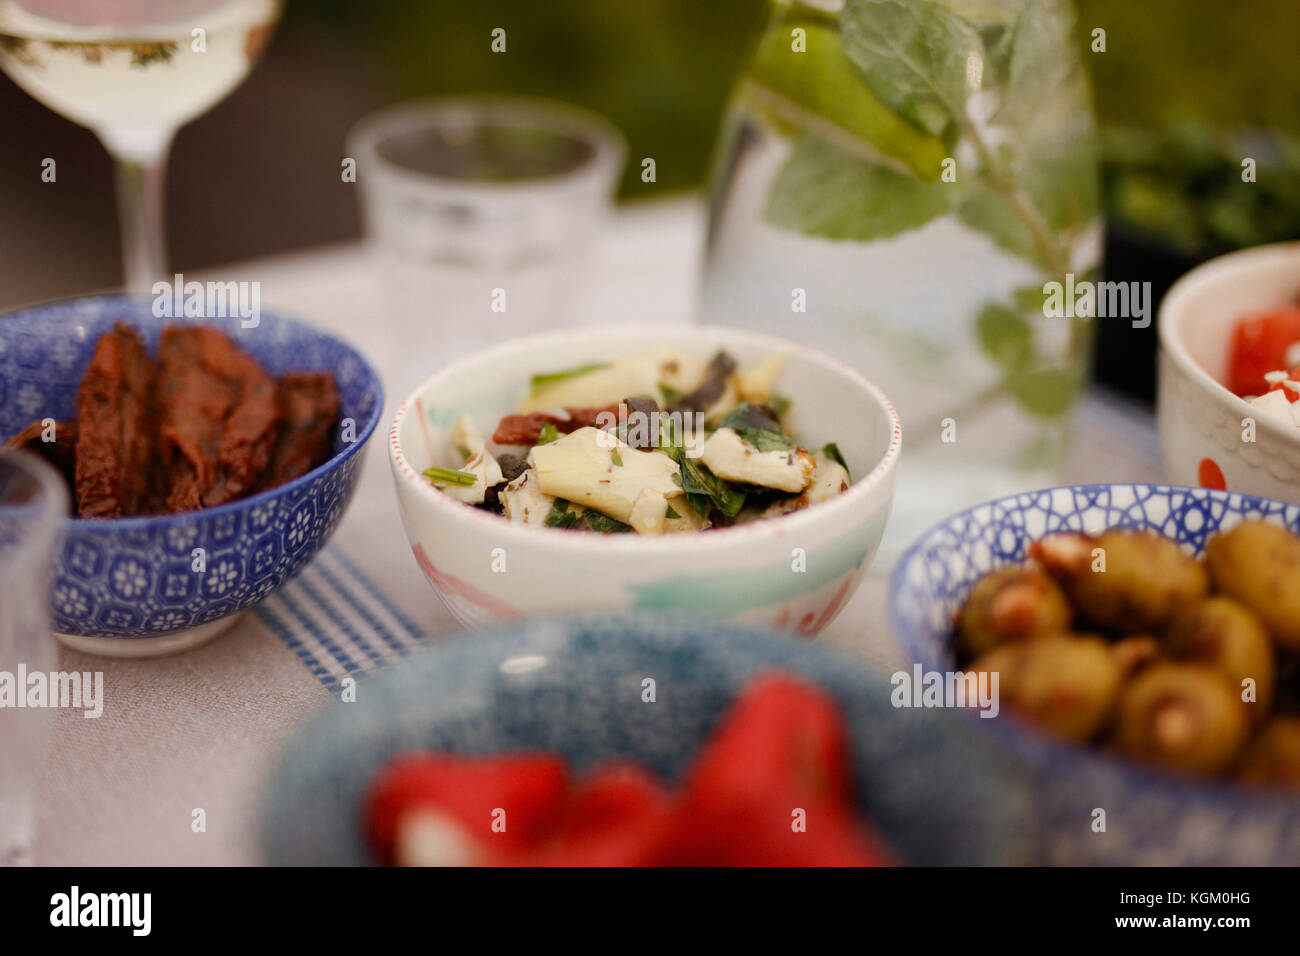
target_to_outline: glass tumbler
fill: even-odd
[[[367,328],[365,342],[399,396],[447,361],[488,344],[549,327],[567,325],[566,310],[584,280],[583,269],[611,210],[626,151],[618,130],[595,114],[559,103],[533,99],[469,96],[413,102],[393,107],[362,120],[349,135],[348,154],[356,160],[364,223],[388,306],[386,319]]]
[[[49,465],[28,453],[0,451],[0,680],[8,684],[10,693],[0,692],[0,865],[31,864],[34,838],[35,784],[46,744],[50,714],[49,707],[26,707],[27,675],[51,670],[56,660],[55,644],[50,632],[50,596],[52,562],[62,539],[62,522],[68,511],[68,494],[62,477]]]

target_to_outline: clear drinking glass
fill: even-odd
[[[1060,483],[1072,411],[1087,379],[1092,329],[1086,318],[1046,318],[1044,283],[1093,277],[1101,251],[1095,132],[1089,91],[1073,38],[1073,13],[1067,0],[811,0],[778,4],[737,88],[715,176],[702,312],[707,321],[758,327],[820,347],[859,367],[894,400],[903,422],[906,446],[890,528],[882,552],[886,560],[945,513],[1006,493]]]
[[[349,134],[348,155],[356,160],[365,227],[388,304],[387,323],[368,331],[368,340],[396,395],[402,395],[442,363],[487,344],[551,326],[568,324],[565,310],[580,289],[593,244],[610,215],[625,156],[624,142],[616,128],[595,114],[559,103],[523,98],[468,96],[401,104],[365,119]]]
[[[0,451],[0,673],[15,683],[14,693],[25,696],[26,688],[17,683],[21,674],[51,671],[56,658],[49,617],[52,562],[62,539],[62,522],[70,504],[64,481],[52,467],[28,453]],[[0,709],[0,865],[31,864],[34,833],[34,800],[36,780],[45,747],[51,711],[47,708],[19,707],[7,699]]]
[[[0,0],[0,68],[28,93],[58,113],[94,131],[114,158],[126,286],[129,291],[148,291],[153,282],[167,274],[163,185],[167,157],[176,129],[213,106],[243,80],[266,43],[281,10],[280,0]]]

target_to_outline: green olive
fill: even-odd
[[[1163,630],[1179,609],[1204,597],[1208,592],[1208,579],[1204,566],[1181,551],[1177,544],[1157,534],[1114,528],[1093,540],[1094,549],[1088,562],[1073,561],[1055,568],[1054,572],[1080,612],[1101,627],[1128,634]]]
[[[1246,715],[1231,684],[1216,667],[1198,663],[1160,661],[1150,665],[1126,684],[1119,697],[1113,744],[1125,755],[1173,770],[1198,774],[1217,774],[1229,766],[1242,746],[1247,730]]]
[[[1053,734],[1075,741],[1088,741],[1101,730],[1111,715],[1120,686],[1120,673],[1107,644],[1099,638],[1058,635],[1040,637],[1032,641],[1003,645],[979,657],[968,670],[998,674],[997,697],[1013,711]]]
[[[1273,717],[1264,726],[1247,748],[1238,771],[1239,778],[1248,783],[1281,786],[1300,789],[1300,717]]]
[[[1207,559],[1210,572],[1218,589],[1247,607],[1260,619],[1278,645],[1287,650],[1300,651],[1300,539],[1284,528],[1259,521],[1246,521],[1227,532],[1213,537],[1207,544]]]
[[[1062,632],[1068,628],[1072,615],[1068,601],[1060,588],[1042,571],[1029,567],[1008,567],[989,573],[979,580],[973,589],[961,616],[959,649],[967,655],[977,656],[1001,644],[1026,640],[1046,634]]]
[[[1186,609],[1177,616],[1166,636],[1165,645],[1172,657],[1210,664],[1220,670],[1246,703],[1251,720],[1262,720],[1272,705],[1276,678],[1275,652],[1264,627],[1252,613],[1242,605],[1228,597],[1212,597]],[[1246,693],[1247,681],[1253,681],[1253,698]]]

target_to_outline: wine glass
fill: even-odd
[[[281,0],[0,0],[0,68],[28,93],[62,115],[94,131],[114,158],[126,287],[133,292],[147,291],[167,270],[164,228],[164,174],[167,157],[176,129],[212,106],[243,80],[268,39],[281,10]]]

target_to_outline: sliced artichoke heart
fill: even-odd
[[[646,490],[657,492],[666,499],[680,495],[681,490],[673,479],[678,475],[678,467],[670,457],[659,452],[634,449],[611,434],[587,425],[551,443],[534,447],[530,456],[542,492],[601,512],[628,525],[638,497]]]
[[[808,485],[816,466],[812,456],[802,447],[761,452],[732,429],[723,427],[716,430],[704,445],[701,461],[716,476],[725,480],[750,484],[794,493],[801,491]]]

